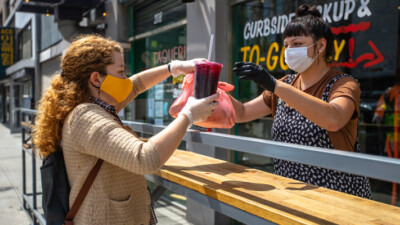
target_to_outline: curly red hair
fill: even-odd
[[[77,105],[88,101],[89,95],[89,90],[88,86],[89,78],[92,73],[97,71],[101,74],[106,74],[105,70],[106,66],[113,63],[113,52],[123,53],[123,50],[119,43],[109,39],[104,38],[98,35],[82,35],[72,42],[61,61],[61,67],[62,71],[61,75],[56,75],[53,79],[50,87],[46,90],[38,104],[38,111],[34,127],[33,140],[37,153],[42,157],[46,157],[52,152],[56,151],[58,145],[60,144],[61,138],[62,127],[66,117]]]

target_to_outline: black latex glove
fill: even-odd
[[[273,93],[275,89],[276,83],[276,79],[265,70],[261,65],[257,65],[253,63],[245,62],[236,62],[233,70],[240,79],[247,80],[252,80],[258,84],[258,85],[267,90]]]

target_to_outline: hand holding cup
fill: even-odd
[[[185,75],[191,73],[195,71],[195,61],[206,61],[206,59],[202,58],[198,58],[194,59],[185,61],[175,60],[170,62],[170,71],[173,77],[176,77],[180,75]]]
[[[183,115],[187,116],[190,121],[190,125],[195,122],[200,122],[205,120],[209,117],[213,110],[219,106],[219,105],[218,101],[216,101],[219,97],[219,93],[215,94],[205,98],[199,99],[197,99],[193,97],[189,97],[189,98],[186,104],[181,111],[180,114],[185,114]]]

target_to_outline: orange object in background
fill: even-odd
[[[388,157],[399,159],[399,132],[400,94],[400,85],[395,85],[387,90],[384,94],[382,94],[379,100],[375,111],[374,120],[375,120],[386,125],[393,126],[393,132],[387,132],[386,137],[385,146]],[[397,183],[392,183],[392,193],[391,204],[394,205],[396,204],[397,196]],[[392,142],[393,147],[394,148],[390,147]],[[397,170],[393,172],[398,172]]]

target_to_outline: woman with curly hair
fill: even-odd
[[[234,70],[240,78],[254,81],[265,90],[262,95],[244,104],[232,98],[236,114],[237,122],[247,122],[271,114],[274,118],[272,129],[272,139],[276,141],[330,149],[359,152],[358,136],[357,132],[360,100],[360,88],[358,82],[352,76],[329,67],[328,60],[333,52],[333,35],[329,26],[321,17],[320,13],[315,6],[301,5],[297,10],[297,17],[286,26],[283,33],[283,39],[285,50],[285,60],[289,67],[297,73],[287,75],[278,81],[259,65],[246,62],[236,62]],[[366,198],[371,198],[371,189],[369,181],[366,177],[274,158],[274,172],[279,175],[309,183],[314,185],[331,189]]]
[[[157,171],[167,160],[178,146],[182,139],[188,127],[194,122],[205,120],[218,105],[218,94],[202,99],[190,99],[176,119],[162,131],[145,142],[138,139],[134,132],[123,126],[117,114],[121,110],[138,95],[162,81],[171,75],[175,76],[189,73],[194,71],[194,61],[174,61],[169,64],[144,71],[127,78],[124,72],[125,67],[122,48],[117,42],[95,35],[89,35],[80,37],[71,44],[62,59],[61,64],[62,73],[54,77],[51,86],[44,94],[38,105],[38,113],[33,137],[33,141],[38,152],[42,157],[46,157],[61,145],[71,189],[69,199],[71,207],[90,171],[101,158],[103,162],[101,168],[79,210],[74,219],[74,224],[150,224],[151,220],[151,203],[146,180],[144,175]]]

